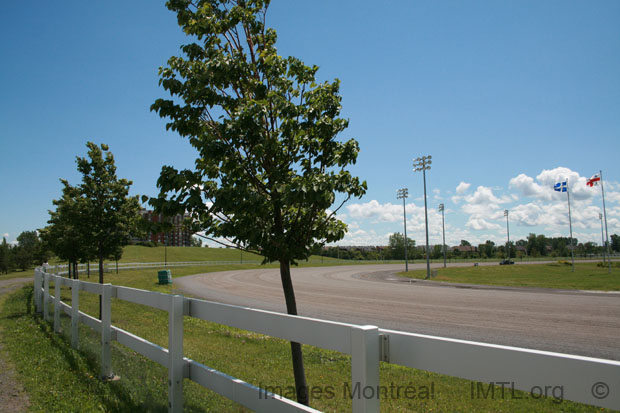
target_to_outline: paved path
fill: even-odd
[[[527,288],[491,288],[457,285],[447,286],[432,282],[410,282],[395,281],[394,272],[403,270],[403,265],[367,265],[326,267],[292,268],[292,274],[300,315],[357,324],[371,324],[379,327],[454,338],[620,360],[620,294]],[[180,290],[209,300],[275,311],[286,312],[278,269],[232,271],[183,277],[173,280]],[[425,264],[414,264],[409,267],[413,269],[425,268]]]

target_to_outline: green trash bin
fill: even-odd
[[[158,280],[159,284],[172,284],[171,271],[169,270],[161,270],[159,271],[158,272]]]

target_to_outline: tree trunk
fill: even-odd
[[[67,268],[68,272],[68,278],[72,278],[72,262],[70,261],[69,260]]]
[[[306,380],[303,362],[303,358],[301,344],[296,342],[290,342],[291,346],[292,358],[297,398],[297,402],[309,406],[308,388]],[[296,303],[290,271],[290,263],[287,261],[280,261],[280,272],[287,310],[288,315],[297,315]]]
[[[99,283],[102,284],[104,283],[104,273],[103,260],[104,260],[102,256],[100,256],[99,259]],[[99,295],[99,320],[103,319],[102,318],[102,295]]]

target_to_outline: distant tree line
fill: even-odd
[[[405,258],[405,243],[403,234],[395,233],[390,236],[388,246],[368,247],[325,247],[315,253],[323,256],[342,259],[363,260],[401,260]],[[570,257],[570,239],[566,237],[547,237],[541,234],[530,233],[527,238],[509,242],[510,258],[541,257]],[[446,246],[446,258],[505,259],[508,254],[506,243],[497,244],[489,240],[476,246],[465,240],[461,240],[459,246],[453,247]],[[603,247],[593,242],[579,243],[575,237],[573,241],[575,257],[584,257],[600,255],[607,252]],[[425,246],[416,246],[415,241],[407,237],[407,255],[410,260],[425,259]],[[443,258],[443,251],[442,244],[431,246],[430,258],[435,260]],[[614,233],[610,238],[610,247],[613,253],[620,253],[620,236]]]
[[[45,244],[41,240],[36,231],[23,231],[17,238],[17,245],[12,245],[8,243],[4,237],[0,246],[0,274],[11,272],[18,270],[26,271],[36,265],[40,265],[47,261],[51,255],[51,253]]]

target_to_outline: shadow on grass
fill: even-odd
[[[54,348],[58,350],[68,365],[70,373],[75,375],[81,383],[86,383],[90,394],[96,394],[106,411],[113,412],[144,411],[144,407],[134,401],[127,390],[125,390],[119,382],[104,382],[99,379],[99,371],[100,367],[94,356],[72,348],[69,340],[66,336],[54,333],[53,324],[46,321],[38,314],[33,314],[33,286],[27,286],[23,288],[26,294],[25,313],[17,313],[7,316],[12,319],[17,319],[23,317],[31,317],[42,334],[49,340]],[[161,406],[162,411],[166,411],[166,406]],[[110,394],[114,396],[109,398]]]

